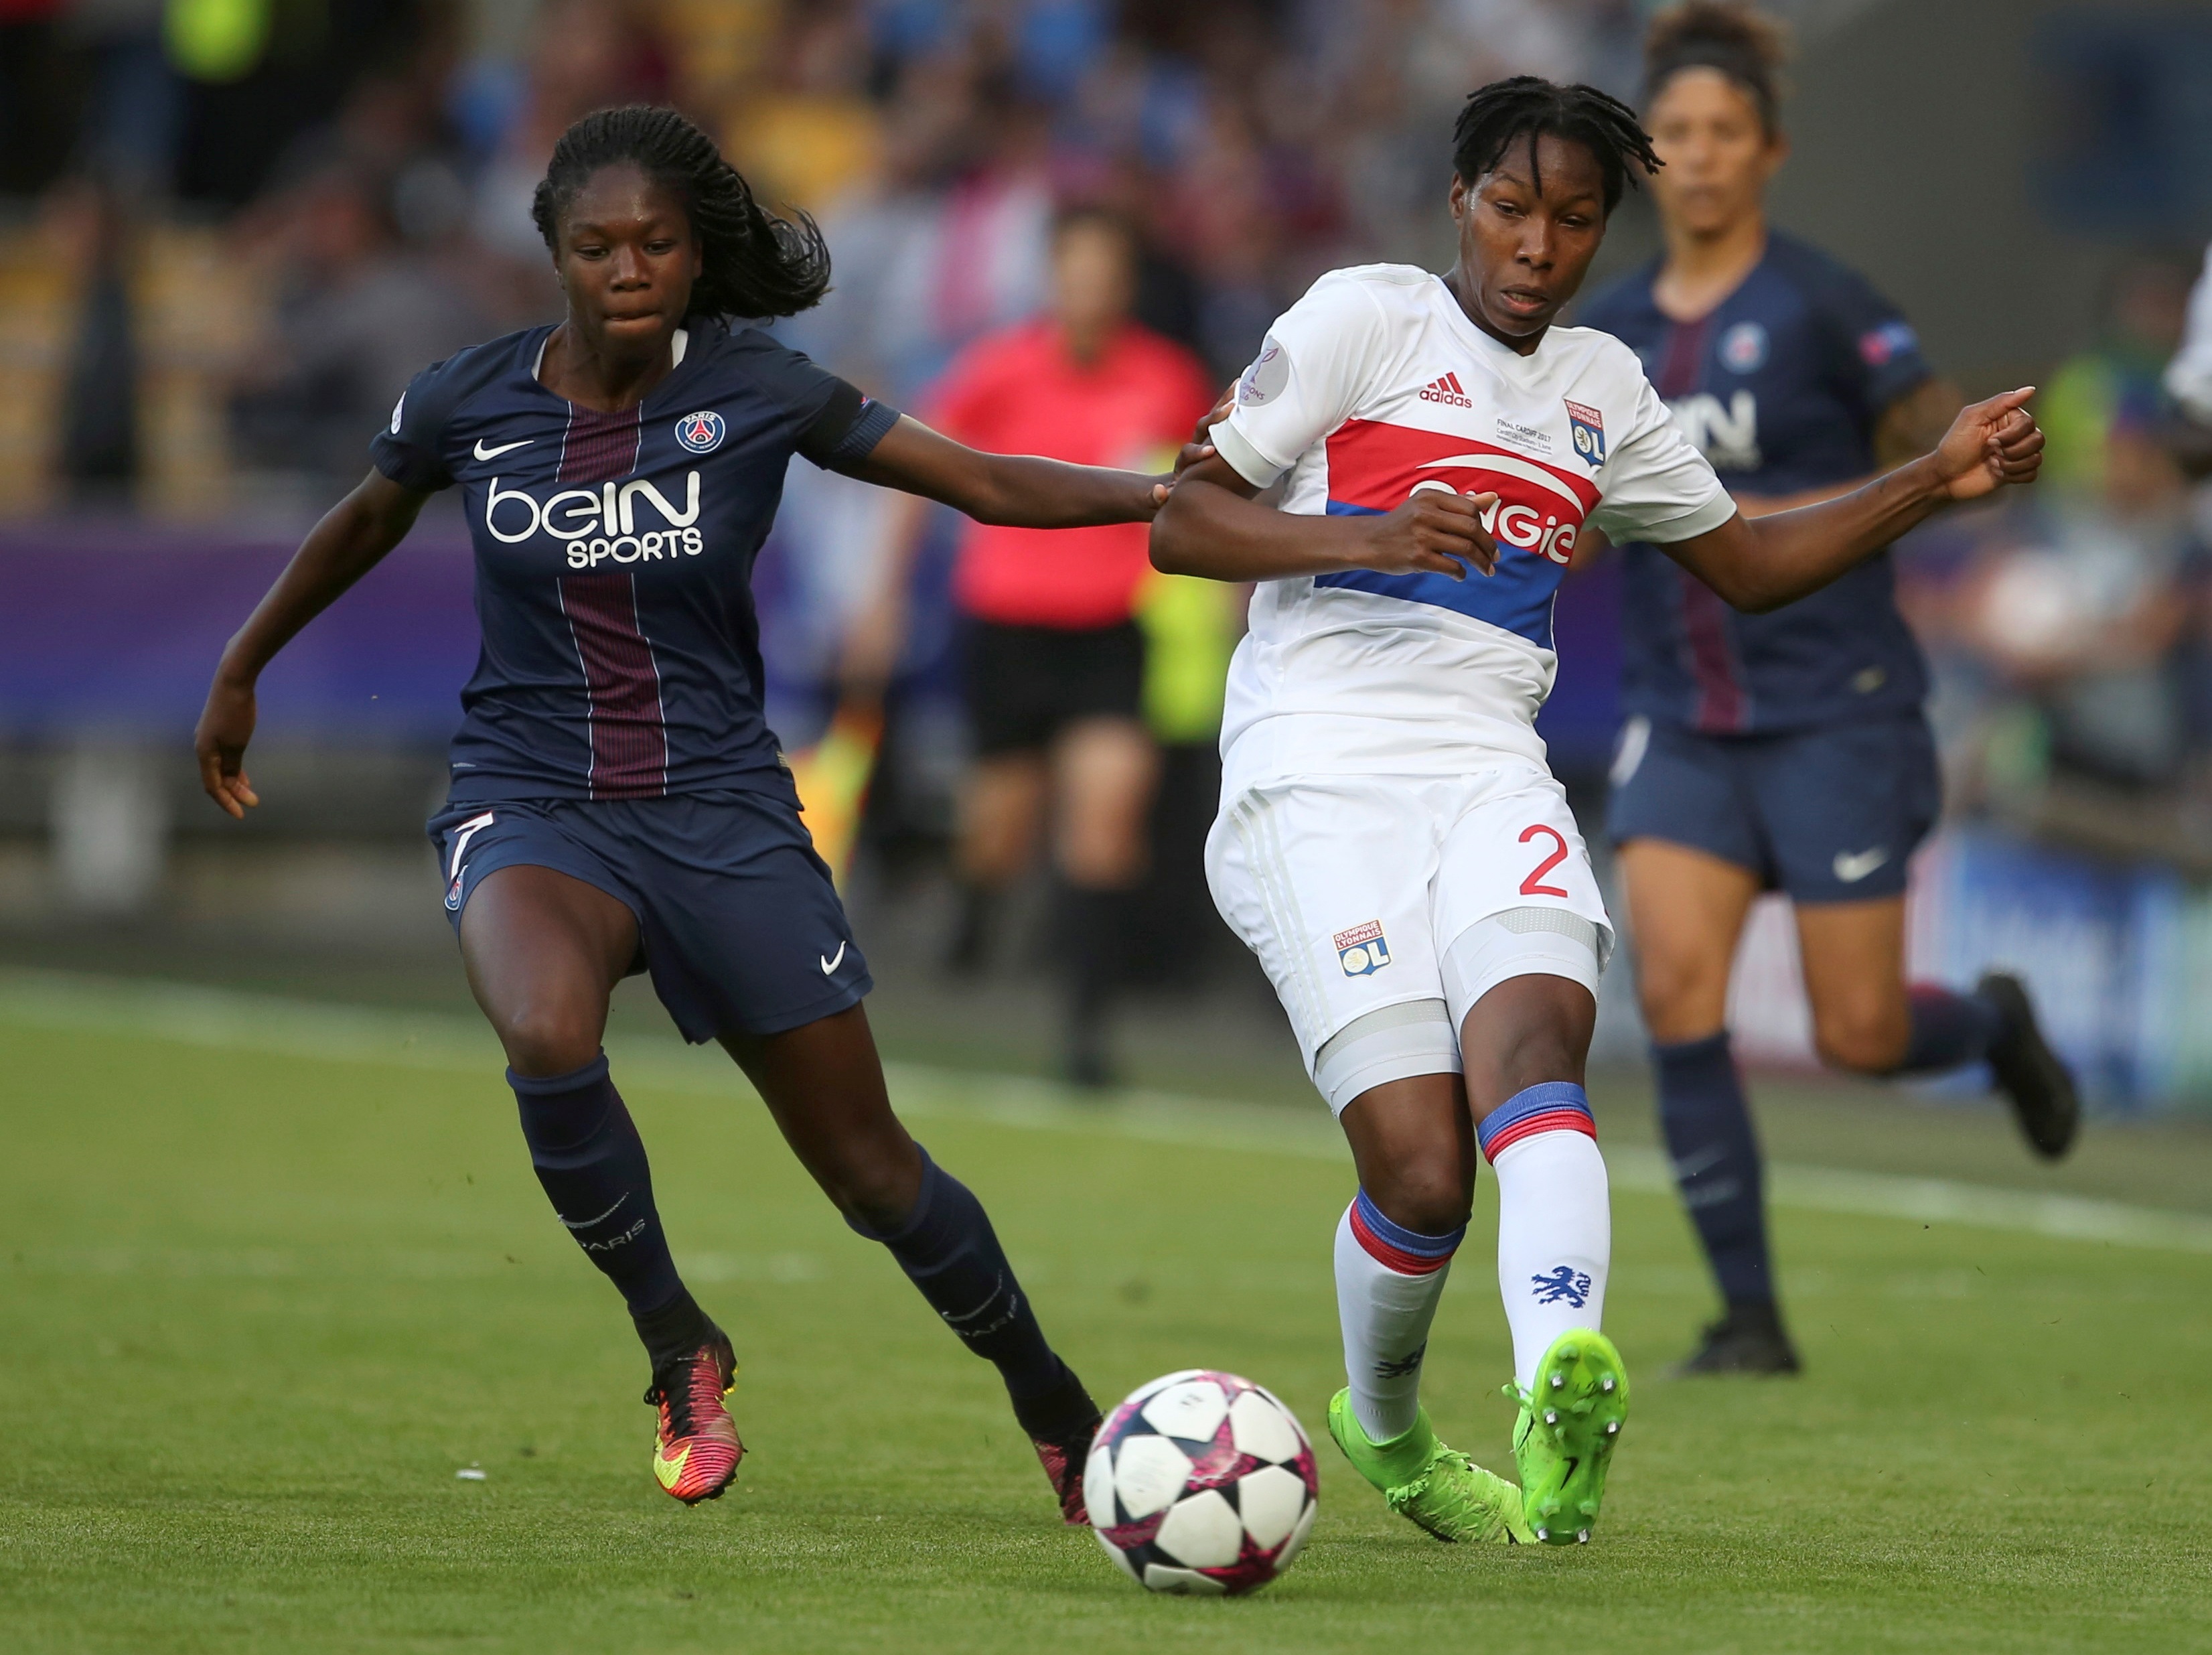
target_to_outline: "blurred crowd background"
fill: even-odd
[[[960,348],[1048,302],[1052,216],[1071,203],[1109,206],[1139,232],[1135,314],[1229,382],[1276,315],[1321,270],[1385,258],[1445,266],[1450,119],[1472,87],[1514,71],[1591,81],[1633,100],[1645,7],[1634,0],[0,0],[0,930],[12,960],[64,959],[97,940],[261,935],[270,926],[359,952],[420,937],[419,825],[470,651],[465,537],[434,512],[406,554],[310,636],[266,694],[265,815],[239,858],[194,792],[181,747],[219,642],[306,523],[366,471],[366,444],[414,370],[469,342],[555,316],[558,298],[526,204],[556,135],[575,116],[611,102],[672,100],[710,129],[765,197],[817,216],[836,259],[831,299],[781,330],[796,344],[894,405],[921,407]],[[2212,1050],[2178,1001],[2159,1034],[2117,1027],[2151,975],[2212,987],[2212,446],[2168,384],[2212,220],[2212,9],[2195,4],[1795,0],[1794,159],[1773,198],[1778,220],[1864,270],[1914,318],[1936,364],[1974,395],[2034,381],[2051,459],[2034,497],[1942,522],[1902,550],[1908,607],[1936,664],[1954,846],[1992,843],[2044,883],[1996,901],[2060,916],[2008,946],[2102,960],[2087,1033],[2114,1044],[2107,1098],[2148,1103],[2212,1093]],[[966,739],[951,666],[951,525],[930,524],[909,560],[886,750],[852,874],[856,905],[931,934]],[[1266,1001],[1213,918],[1196,870],[1211,796],[1219,671],[1239,623],[1227,601],[1175,618],[1182,677],[1148,703],[1166,760],[1133,985]],[[829,725],[894,533],[880,497],[800,466],[760,576],[779,732],[803,749]],[[1545,729],[1580,808],[1600,810],[1614,720],[1614,587],[1603,563],[1578,574],[1562,609],[1562,685]],[[1632,198],[1612,229],[1599,282],[1654,250],[1649,210]]]

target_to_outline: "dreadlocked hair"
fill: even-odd
[[[824,238],[812,218],[802,212],[787,220],[763,210],[746,182],[699,128],[672,108],[635,106],[598,111],[577,120],[560,138],[532,201],[532,217],[549,249],[556,250],[560,222],[590,177],[605,167],[632,164],[680,199],[702,250],[702,270],[691,292],[690,313],[710,318],[764,318],[792,315],[816,305],[828,289],[831,264]]]
[[[1780,72],[1788,58],[1788,34],[1783,24],[1735,0],[1684,0],[1654,16],[1644,40],[1644,100],[1647,109],[1674,75],[1689,69],[1707,68],[1722,74],[1751,100],[1768,135],[1777,132],[1783,87]]]
[[[1471,184],[1493,169],[1516,140],[1525,137],[1533,144],[1536,137],[1549,135],[1583,145],[1597,161],[1602,176],[1604,208],[1608,216],[1618,204],[1627,185],[1638,181],[1630,164],[1648,173],[1662,165],[1633,110],[1609,94],[1589,84],[1564,85],[1525,74],[1490,83],[1471,94],[1459,114],[1454,130],[1454,166],[1460,178]]]

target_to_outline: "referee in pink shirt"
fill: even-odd
[[[1060,887],[1058,930],[1067,986],[1066,1078],[1086,1086],[1109,1083],[1103,1013],[1118,968],[1131,893],[1147,874],[1147,820],[1158,780],[1158,755],[1141,715],[1146,643],[1133,614],[1140,587],[1152,575],[1144,524],[1046,532],[963,522],[952,592],[965,624],[964,686],[976,754],[960,800],[958,865],[968,897],[952,963],[973,969],[986,948],[994,897],[1024,875],[1048,831]],[[954,361],[927,400],[922,417],[943,433],[980,449],[1162,471],[1213,400],[1207,374],[1194,353],[1132,320],[1139,253],[1132,228],[1109,211],[1079,207],[1061,214],[1053,229],[1051,299],[1045,314],[975,342]],[[907,514],[889,587],[899,590],[924,518],[920,508]],[[886,642],[896,623],[879,614],[864,629]]]

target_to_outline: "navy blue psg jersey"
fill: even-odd
[[[1652,301],[1656,262],[1601,294],[1577,314],[1580,324],[1613,334],[1636,351],[1656,391],[1733,494],[1779,496],[1864,478],[1875,471],[1874,433],[1884,410],[1931,376],[1911,326],[1860,277],[1804,242],[1771,234],[1764,257],[1733,294],[1698,322],[1674,323]],[[1765,616],[1735,611],[1654,545],[1626,546],[1624,705],[1628,712],[1711,733],[1802,729],[1919,704],[1926,691],[1925,666],[1895,603],[1893,562],[1885,551],[1813,595]]]
[[[379,471],[410,490],[462,489],[474,551],[482,655],[463,696],[465,718],[451,749],[454,802],[528,798],[630,799],[758,785],[776,775],[780,758],[763,713],[763,666],[749,577],[778,506],[788,461],[794,451],[824,466],[847,466],[866,457],[899,416],[757,330],[708,326],[677,336],[678,364],[636,409],[608,415],[574,405],[540,385],[536,374],[550,326],[526,331],[461,352],[416,376],[371,449]]]

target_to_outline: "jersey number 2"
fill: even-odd
[[[1538,824],[1525,829],[1518,841],[1524,845],[1540,837],[1547,837],[1553,842],[1554,849],[1523,880],[1519,888],[1521,894],[1567,898],[1570,892],[1559,887],[1542,883],[1543,878],[1568,858],[1569,849],[1563,835],[1551,825]]]

